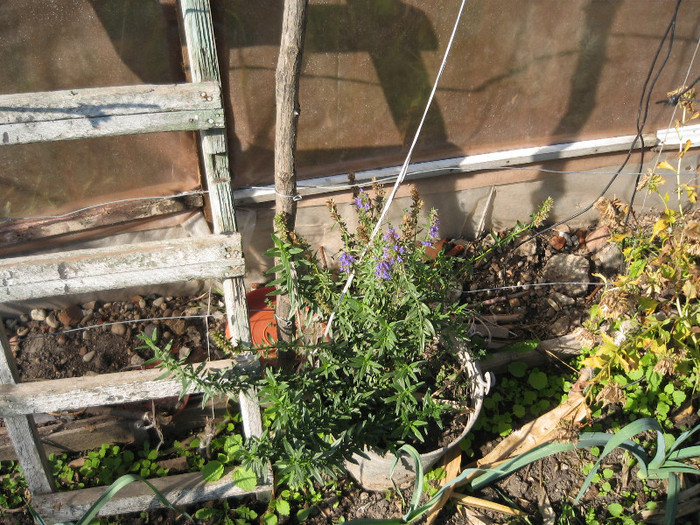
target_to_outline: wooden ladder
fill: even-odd
[[[153,285],[200,279],[222,279],[227,318],[233,338],[250,344],[251,339],[243,278],[244,270],[240,235],[237,231],[231,185],[220,80],[209,0],[179,0],[181,30],[188,50],[190,83],[170,85],[142,85],[23,94],[1,95],[0,104],[5,109],[0,118],[0,144],[6,145],[165,131],[197,131],[203,170],[206,177],[214,232],[208,237],[149,242],[117,247],[68,251],[56,254],[21,257],[0,261],[0,302],[19,301],[59,295],[118,289],[127,286]],[[86,407],[147,400],[180,395],[183,387],[178,380],[159,380],[160,370],[143,370],[18,384],[17,366],[0,319],[0,411],[32,495],[32,507],[50,521],[74,521],[106,490],[106,486],[58,493],[34,422],[33,414],[74,410]],[[175,505],[184,505],[206,500],[251,495],[267,500],[272,490],[269,470],[252,491],[240,490],[229,474],[214,482],[205,482],[200,472],[149,480]],[[103,507],[100,516],[139,511],[161,506],[151,491],[141,483],[133,483],[122,490]],[[262,431],[260,412],[254,391],[240,394],[239,400],[245,436],[259,436]],[[248,370],[260,365],[248,354],[235,359],[210,362],[208,368],[237,367]]]

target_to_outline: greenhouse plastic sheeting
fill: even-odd
[[[414,159],[428,160],[528,146],[634,134],[640,93],[652,60],[674,10],[675,2],[654,0],[592,1],[525,0],[515,1],[469,0]],[[400,164],[416,128],[448,42],[460,1],[339,0],[310,2],[300,90],[298,157],[301,178]],[[276,0],[218,2],[221,8],[216,13],[221,52],[220,62],[227,73],[232,111],[235,185],[239,187],[273,182],[274,78],[280,34],[282,1]],[[682,2],[669,60],[654,89],[646,130],[668,126],[669,107],[653,104],[684,82],[699,35],[700,2],[693,0]]]
[[[152,0],[113,1],[109,0],[7,0],[0,3],[0,94],[20,93],[152,83],[184,82],[175,8],[162,6]],[[87,205],[136,196],[167,195],[199,186],[198,159],[192,133],[157,133],[145,135],[110,137],[0,147],[0,180],[3,186],[0,214],[3,218],[34,216],[70,211]]]
[[[652,0],[598,1],[525,0],[514,2],[470,0],[458,29],[456,41],[418,146],[415,160],[430,160],[533,145],[633,134],[641,90],[659,42],[673,13],[675,3]],[[417,0],[314,0],[309,3],[304,62],[300,87],[299,176],[305,178],[400,164],[415,130],[445,50],[460,2]],[[0,94],[87,87],[184,81],[175,0],[6,0],[0,6]],[[195,188],[199,183],[197,157],[191,133],[158,134],[0,147],[1,178],[3,186],[2,213],[6,218],[39,215],[130,196],[165,195]],[[235,188],[273,182],[274,81],[281,27],[282,0],[211,0],[222,78],[227,99],[229,139]],[[646,130],[669,125],[669,107],[652,103],[683,82],[695,47],[700,16],[698,0],[683,1],[667,66],[655,85]],[[450,190],[450,181],[432,179],[433,188]],[[503,174],[493,172],[487,185],[504,183]]]

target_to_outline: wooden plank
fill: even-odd
[[[209,194],[214,233],[237,231],[236,221],[225,130],[200,131],[199,138],[203,168]],[[179,0],[183,31],[187,47],[190,76],[194,82],[220,81],[219,70],[209,0]],[[235,340],[247,343],[251,341],[247,307],[243,296],[239,296],[239,292],[245,288],[232,282],[224,282],[224,295],[227,311],[227,319],[231,327],[232,335]]]
[[[265,480],[249,492],[241,489],[232,481],[231,473],[227,472],[221,479],[215,482],[204,482],[201,473],[191,473],[148,480],[174,505],[183,506],[204,501],[234,497],[255,496],[264,501],[268,500],[272,489],[271,484]],[[53,522],[77,521],[93,503],[106,491],[107,487],[92,488],[49,495],[33,496],[32,505],[40,515],[49,516]],[[144,483],[136,482],[125,487],[106,503],[97,516],[107,516],[163,507],[152,492]]]
[[[126,116],[131,115],[185,111],[186,110],[214,110],[222,108],[220,86],[215,82],[206,82],[160,85],[151,84],[126,86],[116,86],[45,92],[0,95],[0,125],[19,123],[90,118],[106,118],[119,115]]]
[[[143,414],[151,408],[144,408],[144,402],[113,407],[106,406],[89,408],[79,413],[80,419],[70,420],[70,413],[54,417],[54,421],[43,425],[38,424],[39,420],[53,417],[45,414],[36,416],[38,434],[45,453],[82,452],[99,448],[103,444],[126,444],[140,441],[148,437],[148,431],[143,429]],[[171,437],[180,438],[191,430],[203,428],[214,411],[215,425],[224,420],[231,401],[226,398],[210,399],[203,410],[200,397],[190,398],[186,408],[170,423],[162,423],[161,430],[166,438]],[[17,456],[5,428],[0,426],[0,461],[16,460]],[[160,406],[156,401],[156,410]]]
[[[142,200],[129,200],[103,205],[97,205],[54,217],[29,220],[11,220],[0,223],[0,244],[4,252],[11,245],[29,242],[39,239],[85,231],[106,226],[110,226],[127,222],[201,208],[203,207],[203,196],[198,194],[192,194],[175,197],[146,199]]]
[[[201,238],[185,238],[161,241],[155,241],[123,246],[70,251],[52,254],[13,258],[0,261],[0,301],[18,301],[60,295],[122,288],[126,286],[140,286],[198,279],[221,278],[244,275],[244,263],[241,252],[240,235],[236,233],[225,235],[214,235]]]
[[[98,448],[105,443],[131,443],[135,440],[132,430],[126,421],[120,418],[105,416],[98,416],[70,422],[63,425],[48,425],[38,427],[38,436],[45,454],[84,451]],[[6,433],[4,428],[0,428],[0,461],[17,460],[17,455]]]
[[[158,368],[89,376],[0,385],[0,417],[15,416],[42,413],[53,413],[77,410],[83,408],[126,403],[177,396],[181,393],[199,393],[198,389],[194,387],[183,391],[181,381],[175,378],[159,379],[164,373]],[[259,365],[248,353],[233,360],[228,359],[208,362],[205,369],[217,370],[235,367],[238,373],[244,371],[251,372]]]
[[[237,231],[237,228],[225,129],[200,131],[198,136],[202,160],[203,171],[209,192],[214,233]],[[186,43],[190,78],[195,82],[214,81],[220,83],[220,76],[209,0],[179,0],[182,32]],[[227,318],[233,340],[251,344],[251,336],[243,277],[224,280],[222,284]],[[239,398],[243,424],[246,436],[259,436],[262,432],[262,425],[256,392],[252,390],[248,392],[242,392]]]
[[[219,128],[225,126],[219,85],[213,81],[193,84],[155,85],[128,86],[71,90],[41,93],[13,94],[0,96],[0,144],[6,145],[142,133]]]
[[[33,494],[42,494],[51,492],[55,490],[55,486],[51,470],[44,452],[40,445],[36,428],[33,417],[24,415],[13,417],[4,417],[5,426],[23,471],[25,479],[29,488]],[[4,328],[4,324],[0,317],[0,386],[15,386],[18,376],[15,359],[11,351],[8,339]]]

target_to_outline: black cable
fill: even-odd
[[[682,0],[677,0],[673,15],[659,44],[644,82],[638,108],[636,123],[637,133],[621,165],[608,182],[597,198],[582,210],[539,231],[514,246],[506,258],[506,262],[515,250],[523,244],[531,241],[558,226],[576,218],[591,210],[597,201],[604,196],[625,167],[629,161],[640,140],[643,159],[644,144],[642,133],[648,114],[651,94],[653,88],[668,60],[673,44],[677,16]],[[658,58],[669,35],[671,35],[668,51],[647,93],[647,87],[651,79]],[[640,176],[638,172],[637,177],[637,183]],[[635,184],[635,194],[637,184]],[[628,214],[631,207],[630,203]],[[643,116],[642,111],[644,107]]]
[[[700,76],[698,76],[693,82],[682,91],[666,99],[661,100],[656,102],[656,104],[663,104],[673,106],[677,105],[681,101],[687,101],[696,102],[700,101],[699,99],[694,99],[684,98],[683,95],[690,91],[700,80]]]
[[[642,132],[648,116],[651,95],[656,84],[670,56],[674,41],[676,22],[679,9],[682,0],[678,0],[671,20],[655,54],[647,78],[643,87],[636,123],[637,131],[637,136],[641,139],[640,158],[640,167],[636,176],[632,194],[625,218],[625,224],[628,224],[629,218],[638,189],[638,187],[644,162],[644,141],[642,136]],[[664,43],[669,33],[670,35],[667,52],[659,69],[647,91],[647,85],[649,77],[654,68]],[[641,110],[643,103],[645,108],[643,117],[640,123]],[[646,91],[646,100],[644,100],[644,94]]]

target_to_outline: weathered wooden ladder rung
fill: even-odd
[[[70,294],[86,293],[135,286],[153,285],[202,279],[212,279],[244,277],[244,262],[241,251],[240,233],[231,233],[197,238],[185,238],[83,250],[68,251],[57,254],[37,255],[0,260],[0,302],[21,301]]]
[[[192,131],[221,128],[225,125],[220,86],[215,81],[166,85],[143,85],[67,90],[43,93],[31,93],[0,95],[0,135],[3,144],[7,145],[133,134],[174,131]]]
[[[204,238],[189,238],[0,260],[0,302],[20,301],[52,296],[203,279],[221,280],[227,319],[233,338],[248,343],[251,339],[243,280],[244,264],[236,225],[225,132],[225,120],[209,0],[178,0],[191,82],[171,85],[145,85],[0,95],[0,146],[118,135],[173,131],[196,131],[209,198],[214,235]],[[32,506],[49,522],[78,520],[108,487],[100,487],[57,493],[32,414],[67,410],[183,395],[181,382],[171,379],[158,379],[160,370],[147,370],[19,384],[16,363],[0,318],[0,412],[32,494]],[[175,506],[234,496],[253,495],[266,500],[272,492],[271,477],[269,470],[251,491],[240,490],[229,474],[214,482],[205,482],[200,472],[150,480]],[[144,510],[161,506],[154,494],[141,483],[128,485],[105,505],[98,515],[110,515]],[[241,392],[238,396],[245,435],[258,436],[263,430],[255,392]],[[248,373],[260,364],[247,354],[233,359],[207,363],[207,369],[225,368],[233,373]]]

